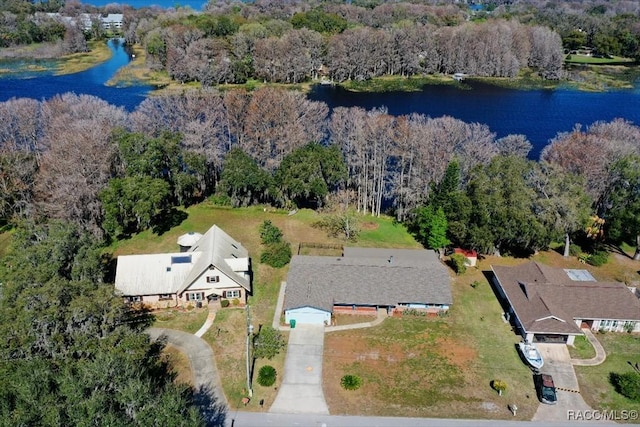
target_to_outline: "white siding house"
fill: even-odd
[[[166,307],[221,298],[230,300],[239,304],[245,304],[247,293],[251,293],[250,272],[250,259],[245,248],[218,227],[214,225],[185,252],[141,255],[126,255],[118,257],[116,271],[115,287],[126,300],[133,302],[138,302],[155,307]]]

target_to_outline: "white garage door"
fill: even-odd
[[[330,324],[331,314],[328,312],[310,307],[304,307],[288,310],[285,313],[285,320],[287,324],[291,324],[291,320],[295,320],[297,324],[313,324],[317,325]]]

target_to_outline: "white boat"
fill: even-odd
[[[535,369],[539,369],[543,366],[544,362],[540,352],[534,344],[525,341],[518,343],[519,350],[529,365]]]

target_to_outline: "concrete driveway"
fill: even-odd
[[[318,414],[329,414],[322,387],[322,369],[324,338],[324,326],[310,325],[299,325],[290,331],[283,378],[283,382],[269,411],[273,413],[295,413]]]
[[[583,413],[591,410],[582,397],[579,392],[579,387],[577,378],[575,374],[568,349],[565,344],[536,344],[542,355],[544,362],[541,372],[552,375],[557,391],[557,396],[558,400],[556,405],[541,404],[531,421],[549,421],[566,422],[572,420],[570,414]]]

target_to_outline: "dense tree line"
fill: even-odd
[[[103,283],[105,266],[101,256],[101,250],[94,237],[67,223],[52,221],[45,225],[35,225],[30,222],[22,223],[14,232],[11,246],[0,267],[2,278],[0,286],[0,372],[3,378],[0,390],[0,423],[4,425],[34,425],[47,426],[99,424],[104,425],[158,425],[162,424],[188,426],[206,425],[197,405],[203,404],[213,411],[215,403],[213,398],[205,399],[206,391],[195,391],[187,386],[173,384],[174,378],[161,354],[162,344],[154,343],[141,331],[149,325],[150,319],[146,314],[134,311],[114,294],[113,286]]]
[[[196,81],[208,86],[223,83],[241,83],[251,78],[272,82],[295,83],[324,76],[339,81],[350,79],[366,79],[386,74],[404,76],[434,73],[462,72],[479,76],[513,77],[526,68],[535,69],[543,78],[560,79],[565,52],[584,47],[592,48],[600,55],[621,55],[638,59],[640,55],[640,22],[637,3],[625,2],[603,5],[592,1],[551,3],[531,0],[492,2],[486,11],[473,12],[465,5],[454,1],[413,3],[369,2],[341,4],[336,3],[262,0],[252,3],[228,2],[210,2],[203,13],[195,13],[189,9],[165,10],[145,8],[139,10],[113,5],[100,9],[71,2],[62,5],[54,2],[36,3],[5,0],[7,8],[0,16],[0,47],[41,42],[57,42],[62,52],[86,51],[86,39],[102,39],[106,33],[99,22],[98,13],[125,12],[124,33],[127,42],[141,44],[148,53],[147,60],[151,67],[163,70],[178,81]],[[94,17],[91,28],[86,30],[63,20],[51,19],[38,11],[57,11],[72,18],[86,12]]]
[[[531,144],[520,134],[497,139],[487,126],[446,117],[432,118],[421,115],[393,117],[383,109],[336,108],[330,117],[325,104],[307,100],[301,93],[264,87],[251,93],[240,89],[221,92],[208,90],[148,98],[132,114],[89,96],[64,95],[45,102],[17,98],[0,105],[0,160],[0,218],[14,224],[27,217],[67,220],[96,235],[116,238],[150,227],[167,227],[180,218],[174,207],[191,204],[212,195],[238,206],[256,203],[317,207],[327,204],[335,193],[352,209],[364,214],[392,213],[401,221],[414,223],[426,242],[439,209],[446,215],[448,241],[484,251],[540,250],[552,241],[567,240],[582,229],[585,218],[594,213],[605,219],[607,237],[635,244],[639,229],[630,220],[637,208],[638,191],[632,171],[640,151],[640,128],[620,119],[556,135],[537,162],[526,160]]]
[[[191,15],[161,16],[155,21],[143,20],[132,22],[126,34],[129,40],[140,42],[146,47],[149,64],[165,71],[173,78],[180,81],[197,81],[204,85],[245,82],[249,77],[269,82],[296,83],[316,78],[321,75],[336,81],[368,79],[384,75],[411,76],[421,74],[461,72],[479,76],[514,77],[524,68],[532,68],[545,78],[556,79],[561,77],[564,56],[560,37],[546,27],[522,25],[516,21],[494,20],[487,22],[462,22],[455,26],[440,26],[430,23],[404,22],[402,26],[385,27],[333,25],[325,23],[323,27],[309,24],[298,13],[289,21],[282,20],[232,25],[232,20],[220,30],[220,17],[192,19]]]

